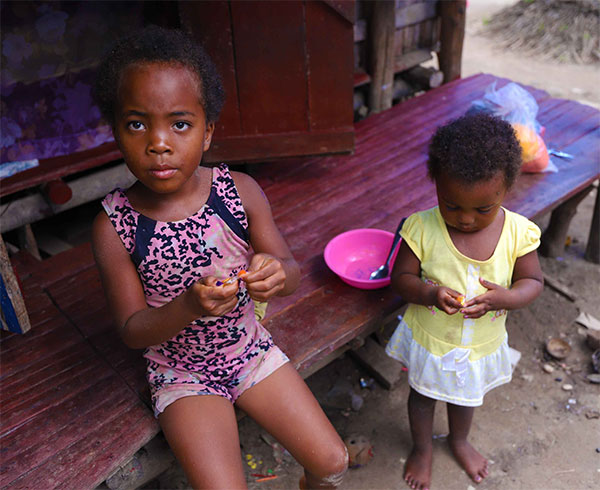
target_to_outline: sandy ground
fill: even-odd
[[[573,301],[547,287],[540,298],[528,308],[508,314],[509,344],[523,355],[515,370],[512,382],[487,394],[483,407],[476,410],[472,431],[472,442],[490,461],[491,475],[477,487],[484,489],[589,489],[600,487],[600,419],[595,417],[600,410],[600,385],[589,384],[584,377],[591,372],[591,350],[585,345],[585,329],[573,321],[583,310],[600,319],[600,267],[583,260],[594,200],[594,192],[580,206],[569,232],[573,242],[562,258],[541,260],[544,272],[567,286],[578,298]],[[360,387],[360,379],[370,377],[348,356],[344,356],[306,380],[343,438],[355,433],[366,438],[373,444],[374,457],[369,464],[349,471],[342,489],[381,489],[404,488],[403,465],[411,446],[406,410],[407,386],[406,375],[389,391],[376,384],[372,389]],[[499,50],[493,41],[480,35],[484,19],[512,1],[469,0],[463,62],[463,76],[481,72],[490,73],[544,89],[554,96],[575,99],[600,108],[600,74],[597,67],[558,64],[529,58],[518,53]],[[248,417],[239,422],[243,457],[250,454],[257,468],[245,467],[250,489],[296,489],[302,468],[287,455],[278,463],[279,454],[261,438],[262,430]],[[475,485],[452,458],[446,443],[447,426],[444,403],[439,403],[436,410],[432,488],[467,490]],[[574,348],[564,363],[548,360],[543,348],[545,340],[554,336],[563,337]],[[175,465],[170,471],[148,487],[186,488],[185,479]],[[356,392],[364,401],[359,411],[352,410],[350,398],[331,397],[332,388]],[[270,468],[279,478],[257,483],[251,473],[266,473]],[[548,361],[556,370],[551,374],[542,371],[542,365]],[[548,223],[546,217],[537,224],[543,227]],[[563,390],[565,384],[573,385],[571,391]]]
[[[482,72],[505,77],[517,82],[546,90],[551,96],[577,100],[600,109],[600,70],[598,66],[570,64],[546,61],[520,52],[503,49],[492,39],[484,35],[485,29],[484,23],[498,10],[516,3],[515,0],[468,0],[467,19],[462,62],[462,77]]]

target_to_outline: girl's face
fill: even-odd
[[[469,233],[481,230],[492,224],[498,212],[507,191],[503,174],[500,172],[491,179],[470,184],[445,176],[436,180],[436,187],[440,212],[447,225],[464,233]]]
[[[186,66],[152,62],[128,66],[123,72],[118,91],[116,115],[113,131],[116,140],[124,156],[129,169],[141,183],[156,193],[171,193],[186,188],[185,183],[190,188],[196,184],[193,178],[205,151],[209,149],[215,124],[207,124],[204,108],[200,100],[201,88],[196,74]]]

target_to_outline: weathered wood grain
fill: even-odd
[[[17,270],[33,329],[22,337],[9,334],[0,336],[0,391],[3,401],[0,434],[2,473],[0,486],[36,488],[93,488],[159,430],[148,406],[149,398],[142,352],[128,349],[120,340],[108,312],[90,248],[87,244],[38,263],[25,258],[17,261]],[[271,299],[264,323],[300,372],[308,372],[328,355],[375,328],[404,303],[390,288],[368,291],[356,289],[342,282],[324,263],[323,248],[337,234],[352,228],[371,227],[393,231],[402,217],[437,204],[433,185],[426,174],[427,144],[436,127],[468,111],[471,101],[481,97],[494,80],[499,88],[509,82],[489,75],[479,75],[448,84],[366,119],[356,125],[356,151],[351,155],[293,158],[252,167],[252,173],[269,198],[275,219],[302,269],[302,283],[292,296]],[[551,98],[544,91],[528,88],[540,105],[539,122],[546,127],[546,145],[574,154],[572,161],[553,158],[560,172],[521,175],[505,201],[506,207],[531,218],[548,212],[599,178],[600,119],[598,111],[575,102]]]

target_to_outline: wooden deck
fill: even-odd
[[[289,353],[300,370],[308,369],[319,358],[376,325],[401,306],[401,300],[389,289],[366,291],[355,289],[342,283],[325,265],[322,254],[327,242],[339,233],[356,228],[378,228],[393,232],[402,217],[437,204],[434,188],[426,174],[427,144],[437,127],[465,113],[473,100],[480,98],[489,84],[496,81],[499,88],[510,81],[487,75],[475,75],[443,86],[364,120],[356,125],[356,150],[353,155],[322,157],[257,166],[253,174],[265,191],[271,203],[274,216],[303,272],[301,285],[295,294],[286,298],[276,298],[270,303],[266,324],[283,350]],[[528,87],[540,105],[539,121],[546,129],[547,146],[575,155],[573,161],[552,157],[560,172],[521,175],[505,202],[505,206],[532,219],[546,214],[588,186],[600,177],[600,111],[573,101],[552,98],[545,92]]]
[[[0,347],[0,395],[2,402],[0,426],[1,488],[94,488],[160,430],[149,408],[142,353],[127,349],[114,333],[89,245],[84,245],[39,263],[24,254],[13,257],[32,322],[32,331],[22,336],[2,332]],[[372,330],[403,303],[389,288],[371,291],[357,290],[340,281],[326,266],[321,253],[329,240],[339,233],[354,228],[371,227],[394,231],[401,217],[435,205],[435,194],[425,172],[427,142],[437,126],[467,111],[471,100],[479,98],[490,83],[497,79],[499,87],[508,81],[482,74],[445,85],[356,124],[356,150],[353,155],[306,158],[257,165],[253,172],[272,204],[274,216],[304,273],[300,287],[293,296],[271,300],[265,323],[279,345],[304,375],[314,370],[333,352]],[[540,106],[539,120],[546,128],[547,146],[576,155],[572,161],[553,158],[560,172],[521,176],[505,206],[532,218],[546,213],[587,187],[599,177],[600,112],[575,102],[550,98],[546,93],[531,89]]]

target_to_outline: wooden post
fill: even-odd
[[[41,260],[41,257],[37,241],[33,232],[31,224],[28,223],[18,229],[18,233],[19,243],[20,248],[26,250],[33,256],[38,260]]]
[[[61,179],[55,179],[48,182],[42,186],[42,191],[47,198],[54,204],[61,205],[59,204],[64,204],[70,200],[73,194],[71,189],[68,184]]]
[[[465,29],[466,9],[466,0],[444,0],[438,2],[439,8],[439,14],[441,18],[440,50],[439,55],[439,68],[444,74],[444,84],[461,77],[461,69],[462,53]]]
[[[17,333],[26,333],[31,327],[29,319],[17,279],[12,267],[3,239],[0,234],[0,289],[1,321],[2,329]]]
[[[599,245],[600,237],[600,188],[596,188],[596,197],[592,221],[589,234],[587,246],[585,254],[585,259],[591,262],[598,264],[600,263],[600,243]]]
[[[561,256],[564,252],[565,245],[568,229],[572,218],[576,212],[578,204],[582,201],[593,188],[593,186],[589,186],[573,196],[553,210],[551,216],[550,221],[548,226],[542,235],[540,249],[540,254],[547,257],[554,257]]]
[[[395,2],[391,0],[380,0],[373,3],[373,12],[369,26],[371,79],[369,98],[369,107],[371,112],[375,113],[390,108],[392,104],[393,83],[395,66],[394,53],[395,31]]]

